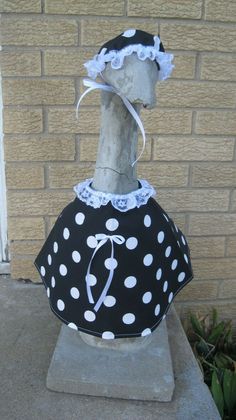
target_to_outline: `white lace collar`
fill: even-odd
[[[78,184],[73,188],[75,192],[77,197],[87,205],[95,208],[99,208],[104,205],[106,205],[110,202],[114,208],[122,212],[125,212],[134,208],[138,208],[143,205],[145,205],[150,197],[156,194],[154,188],[145,180],[139,180],[141,187],[136,190],[126,194],[115,194],[99,191],[92,189],[90,185],[92,184],[93,178],[87,179],[81,183]]]

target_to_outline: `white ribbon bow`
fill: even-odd
[[[92,262],[98,250],[109,240],[110,240],[111,244],[111,253],[110,257],[111,261],[111,266],[109,270],[109,275],[103,290],[98,300],[94,307],[95,312],[97,312],[104,301],[113,278],[114,273],[114,269],[115,269],[112,263],[112,262],[114,258],[114,242],[119,245],[124,243],[125,239],[122,235],[117,235],[95,234],[95,238],[99,241],[93,253],[88,266],[87,273],[85,278],[86,282],[87,293],[88,299],[90,303],[95,303],[92,294],[91,290],[90,277],[91,273],[90,272]]]
[[[88,87],[88,88],[81,96],[77,104],[76,111],[76,117],[78,120],[78,109],[81,102],[85,95],[86,95],[93,90],[97,89],[101,89],[105,91],[112,92],[116,93],[121,98],[128,110],[131,114],[137,123],[139,127],[142,134],[143,140],[143,146],[140,154],[136,160],[131,164],[132,168],[138,160],[139,160],[143,153],[145,148],[146,139],[145,132],[142,122],[138,114],[130,102],[124,95],[111,85],[98,83],[90,79],[85,78],[87,79],[83,79],[83,82],[84,86]]]

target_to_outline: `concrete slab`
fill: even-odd
[[[163,321],[153,334],[152,340],[148,342],[146,346],[132,351],[117,350],[105,348],[92,347],[84,342],[77,331],[71,329],[65,325],[62,326],[52,359],[47,376],[47,387],[55,391],[66,392],[78,394],[149,401],[171,401],[174,389],[174,381],[171,358],[165,321]]]
[[[46,387],[46,378],[49,366],[61,326],[61,322],[54,316],[49,307],[44,287],[41,285],[27,284],[13,280],[8,276],[0,276],[0,382],[0,420],[55,420],[100,420],[197,420],[201,419],[214,420],[221,420],[207,386],[203,382],[198,366],[179,321],[172,309],[168,314],[166,319],[169,333],[169,340],[175,379],[175,389],[171,402],[154,402],[96,397],[62,393],[51,391]]]

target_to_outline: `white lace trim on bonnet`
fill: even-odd
[[[120,50],[112,50],[106,54],[107,48],[103,48],[100,53],[95,55],[92,60],[87,61],[84,65],[87,70],[88,76],[94,79],[105,69],[106,63],[110,62],[113,69],[120,69],[123,65],[125,57],[130,55],[135,52],[140,60],[144,61],[148,58],[153,61],[156,60],[160,67],[159,73],[159,80],[163,80],[167,79],[170,75],[174,67],[175,66],[171,63],[173,59],[173,54],[168,53],[159,51],[160,43],[160,39],[158,36],[154,36],[154,46],[145,46],[141,44],[132,44],[127,46]]]

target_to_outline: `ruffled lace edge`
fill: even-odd
[[[156,194],[155,189],[145,180],[139,180],[141,188],[126,194],[113,194],[95,190],[91,188],[92,178],[90,178],[74,186],[73,189],[75,192],[77,197],[87,205],[92,207],[96,209],[108,204],[110,202],[114,208],[122,212],[125,212],[134,208],[138,208],[143,205],[145,205],[150,197]]]
[[[95,55],[92,60],[87,61],[84,65],[87,70],[88,76],[92,78],[92,79],[96,79],[97,75],[103,71],[107,62],[111,62],[111,67],[114,69],[120,69],[123,65],[125,57],[130,55],[135,52],[138,56],[139,59],[143,61],[148,58],[153,61],[156,60],[160,66],[159,75],[159,80],[163,80],[167,79],[170,75],[175,65],[171,63],[175,55],[160,51],[159,49],[160,40],[158,36],[154,37],[155,41],[155,46],[145,46],[141,44],[136,44],[130,45],[120,50],[112,50],[106,54],[107,48],[103,48],[101,52]]]

